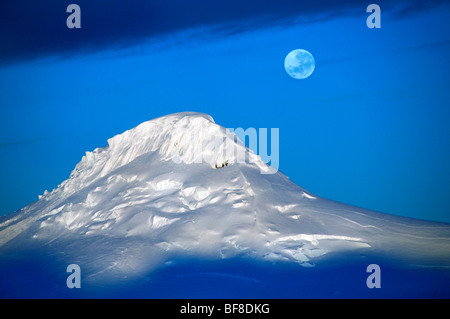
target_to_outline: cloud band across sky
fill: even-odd
[[[345,0],[341,1],[329,0],[306,1],[296,0],[128,0],[46,0],[42,1],[30,0],[19,0],[17,1],[1,1],[0,6],[0,37],[2,49],[0,51],[0,63],[6,63],[54,55],[68,55],[85,52],[92,52],[115,47],[127,47],[179,31],[202,27],[220,35],[244,32],[253,29],[298,22],[307,22],[319,17],[323,18],[339,16],[360,12],[366,16],[365,9],[371,1]],[[395,10],[404,14],[420,11],[449,1],[398,0],[396,1],[378,1],[383,10]],[[70,3],[77,3],[81,8],[81,29],[68,29],[65,21],[69,15],[65,10]]]

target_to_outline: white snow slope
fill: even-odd
[[[265,174],[271,169],[230,132],[215,123],[211,117],[205,114],[184,112],[165,116],[144,123],[108,140],[108,146],[87,152],[68,179],[51,192],[47,192],[37,201],[15,213],[0,219],[0,248],[12,251],[28,248],[51,247],[57,258],[82,265],[85,276],[113,276],[120,274],[130,276],[152,271],[177,256],[195,257],[219,260],[237,256],[271,262],[291,262],[310,267],[319,265],[320,261],[342,252],[375,252],[403,260],[411,264],[448,267],[450,263],[450,225],[416,220],[366,210],[317,197],[296,185],[280,172]],[[215,167],[227,161],[228,165],[221,168]],[[242,154],[246,155],[247,161],[242,163]]]

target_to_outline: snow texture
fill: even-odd
[[[268,174],[270,167],[240,141],[235,134],[216,124],[208,114],[184,112],[165,116],[146,122],[108,140],[108,146],[86,153],[66,181],[50,192],[45,192],[38,200],[19,211],[0,219],[0,267],[26,251],[40,252],[65,265],[75,263],[80,265],[86,281],[111,281],[118,278],[140,278],[146,274],[157,272],[180,258],[215,261],[239,259],[271,264],[291,264],[300,267],[320,267],[327,259],[347,253],[363,256],[374,254],[401,261],[412,267],[427,267],[448,269],[450,265],[450,225],[405,218],[371,211],[320,198],[299,187],[280,172]]]

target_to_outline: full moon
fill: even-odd
[[[286,56],[285,61],[285,70],[292,78],[297,79],[304,79],[310,76],[314,70],[315,66],[315,61],[312,55],[308,51],[301,49],[297,49],[292,51]]]

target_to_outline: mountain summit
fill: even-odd
[[[264,263],[289,264],[310,267],[318,267],[329,258],[349,253],[362,257],[373,254],[396,259],[412,265],[431,267],[448,267],[450,263],[450,225],[400,217],[367,210],[321,198],[310,193],[295,184],[280,172],[265,175],[260,172],[271,169],[232,133],[215,123],[209,115],[185,112],[165,116],[146,122],[108,140],[108,146],[87,153],[76,166],[69,178],[52,191],[44,193],[39,200],[0,220],[0,268],[25,251],[41,252],[62,265],[77,263],[82,269],[86,280],[95,280],[117,278],[137,278],[166,267],[179,258],[188,258],[212,260],[229,260],[236,258]]]

